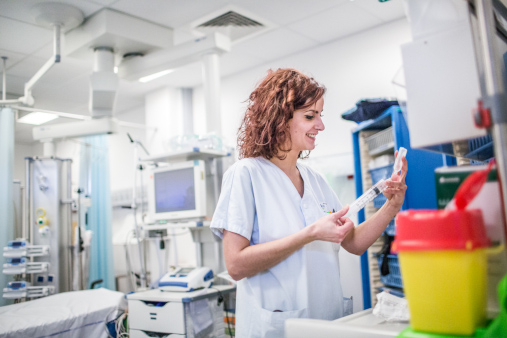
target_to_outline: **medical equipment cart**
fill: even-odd
[[[190,292],[172,292],[156,289],[127,295],[128,303],[130,338],[137,338],[159,336],[179,336],[188,338],[201,336],[212,337],[225,337],[225,325],[224,321],[223,296],[235,291],[235,286],[218,285],[213,287]]]

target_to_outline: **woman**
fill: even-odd
[[[222,237],[226,267],[231,277],[237,280],[236,337],[283,337],[285,320],[289,318],[311,318],[332,320],[343,316],[343,297],[341,287],[338,254],[340,246],[354,254],[361,255],[381,234],[402,206],[406,189],[405,180],[408,164],[404,158],[401,176],[394,174],[387,182],[388,188],[383,192],[388,201],[374,216],[355,228],[353,222],[344,216],[349,206],[343,208],[332,189],[320,175],[297,161],[307,151],[314,150],[316,136],[325,129],[322,119],[324,87],[311,78],[294,69],[278,69],[269,73],[251,95],[238,137],[240,159],[224,175],[222,191],[211,225],[213,232]]]

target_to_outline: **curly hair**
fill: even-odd
[[[257,157],[261,156],[269,160],[275,156],[282,160],[286,158],[286,154],[291,150],[292,142],[290,137],[289,120],[293,118],[294,111],[312,106],[316,102],[324,95],[326,88],[311,77],[307,76],[295,69],[278,69],[275,71],[269,70],[267,75],[250,95],[248,101],[248,106],[238,132],[238,138],[239,158]],[[301,151],[298,158],[303,158]],[[284,145],[289,145],[284,149]]]

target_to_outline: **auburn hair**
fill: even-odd
[[[288,121],[293,118],[294,111],[312,106],[324,95],[326,88],[315,80],[295,69],[278,69],[274,71],[269,70],[267,75],[250,95],[248,101],[248,106],[238,132],[238,138],[239,158],[257,157],[261,156],[269,160],[275,156],[282,160],[291,149],[292,144]],[[301,152],[298,157],[302,158]]]

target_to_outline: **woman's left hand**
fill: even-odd
[[[387,188],[382,192],[387,199],[390,204],[391,205],[399,210],[402,206],[404,201],[405,195],[406,189],[407,191],[407,186],[405,182],[405,178],[408,170],[408,166],[407,161],[404,156],[402,159],[403,166],[402,164],[401,173],[397,173],[393,172],[390,179],[386,180]],[[395,156],[396,158],[398,155],[398,151],[396,151]]]

